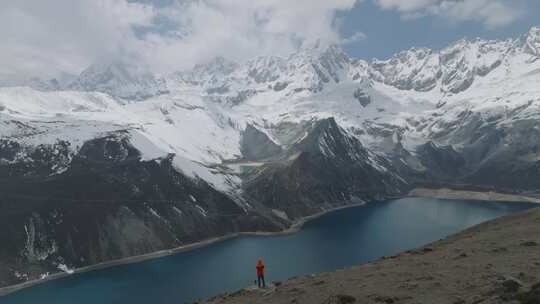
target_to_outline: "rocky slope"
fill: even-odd
[[[383,158],[365,149],[357,139],[346,134],[344,130],[339,127],[333,117],[315,122],[306,136],[296,143],[283,155],[281,160],[267,163],[251,171],[244,179],[244,194],[249,200],[260,203],[285,214],[287,219],[298,219],[308,214],[318,213],[323,207],[328,209],[345,204],[380,199],[388,196],[397,195],[407,188],[407,184],[393,169],[390,163]],[[295,202],[292,206],[289,202]]]
[[[540,240],[537,233],[540,228],[540,209],[534,209],[525,213],[495,220],[469,229],[458,234],[418,249],[409,251],[360,266],[329,273],[292,278],[269,289],[248,288],[237,292],[216,297],[204,303],[248,303],[252,304],[273,303],[347,304],[358,303],[439,303],[443,304],[468,303],[521,303],[525,304],[540,303]]]
[[[10,245],[0,247],[0,285],[8,285],[103,261],[169,248],[237,231],[284,230],[301,217],[346,204],[401,195],[417,185],[464,185],[515,193],[535,193],[540,189],[540,29],[533,28],[521,38],[504,41],[462,40],[442,50],[412,49],[396,54],[393,58],[369,62],[349,57],[339,47],[318,45],[284,57],[260,57],[237,64],[221,57],[188,71],[159,76],[144,69],[119,63],[97,64],[86,70],[69,85],[35,80],[26,87],[0,87],[0,243]]]

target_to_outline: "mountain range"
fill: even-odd
[[[530,194],[540,189],[540,28],[536,27],[518,39],[501,40],[463,39],[439,51],[416,47],[399,53],[387,60],[363,60],[352,58],[337,46],[315,45],[285,57],[264,56],[238,63],[220,57],[189,70],[159,76],[139,67],[123,63],[98,64],[90,67],[68,84],[34,79],[22,87],[0,87],[0,243],[0,286],[7,286],[98,263],[181,246],[214,237],[245,231],[281,231],[304,217],[340,206],[401,196],[419,185],[433,187],[445,186]]]

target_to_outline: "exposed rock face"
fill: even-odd
[[[368,106],[371,102],[371,98],[368,93],[367,93],[363,90],[360,88],[358,88],[354,93],[354,97],[358,100],[360,104],[364,107]]]
[[[59,271],[60,264],[73,268],[179,246],[203,239],[239,231],[276,230],[285,227],[277,220],[264,217],[252,210],[245,210],[225,195],[217,191],[201,180],[195,181],[176,171],[172,165],[173,154],[168,158],[146,162],[140,160],[139,152],[133,148],[122,134],[88,141],[73,158],[65,172],[50,176],[47,163],[32,170],[6,170],[2,165],[2,182],[0,186],[0,239],[7,244],[0,249],[0,259],[4,265],[0,274],[1,285],[7,285],[22,280],[15,277],[15,272],[24,274],[30,280],[44,273]]]
[[[517,120],[507,124],[501,124],[505,116],[489,117],[483,117],[477,114],[469,113],[461,115],[460,121],[440,126],[442,131],[436,135],[441,140],[452,144],[447,146],[436,145],[430,143],[417,147],[417,156],[421,162],[438,181],[443,180],[461,184],[470,184],[507,191],[536,191],[540,188],[538,182],[539,150],[538,141],[540,136],[538,120]]]
[[[453,181],[454,178],[460,176],[466,164],[465,160],[462,155],[455,151],[452,146],[438,146],[432,142],[429,142],[417,148],[417,154],[422,164],[427,170],[428,174],[432,176],[437,180],[444,181],[444,180]]]
[[[529,31],[527,35],[525,36],[524,41],[524,48],[526,52],[537,57],[540,57],[540,27],[534,27],[529,30]]]
[[[389,162],[372,154],[363,147],[358,140],[346,134],[336,123],[333,118],[315,122],[308,135],[288,150],[285,159],[265,165],[254,170],[248,178],[245,186],[246,196],[251,200],[262,204],[273,209],[283,210],[289,218],[295,219],[301,217],[307,213],[314,213],[318,211],[353,202],[360,202],[398,194],[401,190],[406,188],[406,183],[397,175],[391,173],[393,169]]]
[[[18,142],[5,139],[0,139],[0,166],[2,169],[0,172],[0,179],[4,180],[8,180],[12,178],[23,177],[33,177],[37,178],[52,175],[62,170],[66,170],[72,157],[70,147],[70,143],[65,141],[58,141],[51,145],[39,145],[35,147],[27,147],[22,145]]]
[[[241,142],[241,151],[244,158],[248,160],[262,160],[270,158],[280,154],[281,152],[281,147],[274,142],[264,133],[259,130],[255,127],[250,124],[248,124],[245,130],[242,135]]]

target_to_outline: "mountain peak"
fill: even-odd
[[[352,60],[338,45],[319,45],[311,48],[301,48],[298,52],[291,55],[288,59],[288,64],[294,73],[299,73],[309,78],[309,83],[304,83],[314,92],[319,91],[323,89],[325,83],[331,82],[338,83],[342,80],[347,77]]]
[[[372,62],[376,65],[386,63],[392,63],[396,64],[399,62],[403,63],[411,61],[423,60],[428,56],[432,54],[432,50],[428,48],[419,48],[413,47],[409,49],[401,51],[393,55],[391,59],[385,60],[378,60],[376,59]]]
[[[218,74],[227,75],[231,73],[239,67],[239,64],[233,61],[229,60],[222,56],[218,56],[203,64],[197,64],[193,69],[194,72],[197,73]]]
[[[58,90],[62,87],[61,86],[58,80],[54,78],[47,80],[42,79],[38,77],[32,77],[23,83],[24,86],[27,86],[39,91],[53,91]]]
[[[535,56],[539,56],[540,58],[540,26],[536,26],[531,28],[530,29],[526,35],[524,41],[524,46],[525,52]]]
[[[411,48],[411,49],[399,52],[389,59],[384,61],[378,60],[374,60],[371,65],[371,74],[376,80],[403,90],[429,91],[435,87],[440,76],[440,63],[439,58],[431,49],[425,48]]]
[[[529,36],[533,36],[537,38],[540,37],[540,26],[534,26],[530,28],[528,34]]]
[[[178,80],[180,86],[186,85],[197,87],[219,99],[226,98],[245,100],[244,96],[253,96],[270,90],[286,96],[315,93],[322,91],[328,86],[350,80],[359,83],[365,80],[384,83],[402,90],[412,90],[423,92],[435,89],[445,92],[458,93],[466,90],[474,83],[476,76],[485,76],[504,62],[511,50],[540,57],[540,27],[533,27],[519,40],[487,40],[479,38],[469,39],[463,38],[438,51],[421,47],[414,47],[397,53],[389,59],[367,62],[349,57],[340,46],[317,41],[305,44],[295,52],[285,57],[271,56],[261,56],[238,63],[222,57],[216,57],[205,63],[197,65],[189,71],[172,74],[170,80]],[[167,91],[165,82],[141,68],[115,62],[115,63],[94,65],[83,72],[73,88],[89,91],[101,91],[123,99],[134,99],[139,100],[154,96]]]
[[[196,86],[208,86],[212,88],[223,86],[227,86],[223,83],[226,79],[229,76],[241,66],[237,63],[222,56],[218,56],[205,63],[197,64],[190,70],[176,73],[182,82]]]
[[[341,47],[335,44],[324,44],[318,43],[314,45],[308,45],[301,48],[296,52],[291,55],[292,57],[296,57],[300,56],[312,59],[316,59],[325,57],[346,58],[350,57],[345,53]]]
[[[156,77],[151,73],[139,66],[126,64],[121,62],[114,62],[110,63],[98,63],[91,66],[82,72],[79,76],[70,86],[70,88],[86,91],[99,91],[124,100],[142,100],[168,92],[164,80]]]

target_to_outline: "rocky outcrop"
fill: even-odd
[[[371,98],[367,92],[360,88],[359,88],[355,90],[353,95],[355,99],[357,99],[360,104],[364,107],[368,106],[371,102]]]

